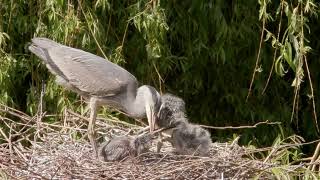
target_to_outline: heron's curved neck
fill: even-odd
[[[125,105],[125,110],[127,114],[128,115],[135,118],[142,118],[146,116],[146,112],[145,108],[148,102],[149,97],[151,94],[151,92],[144,86],[140,86],[136,91],[136,93],[127,94],[127,101]],[[132,92],[131,90],[130,92]]]

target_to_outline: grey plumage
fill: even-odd
[[[198,125],[187,123],[180,123],[177,127],[173,129],[171,138],[169,140],[174,148],[176,153],[186,155],[208,156],[211,142],[211,137],[209,132]]]
[[[173,127],[169,133],[170,137],[164,139],[170,142],[175,149],[176,154],[190,155],[207,156],[209,152],[210,145],[212,141],[209,132],[198,125],[193,124],[189,123],[185,113],[185,104],[182,99],[171,94],[166,94],[161,97],[162,104],[158,113],[158,117],[156,123],[160,127]],[[162,144],[157,144],[160,145],[160,149]],[[159,146],[158,149],[159,152]]]
[[[105,143],[102,144],[100,150],[101,148],[100,155],[103,157],[104,161],[120,161],[126,158],[127,157],[134,157],[139,155],[148,150],[152,139],[152,135],[150,134],[146,134],[135,137],[125,136],[117,137],[113,138]]]
[[[90,120],[88,130],[89,138],[97,156],[97,153],[94,130],[97,107],[100,105],[107,105],[117,109],[134,118],[143,118],[147,116],[150,127],[150,131],[153,131],[155,118],[161,102],[159,93],[152,87],[145,85],[138,88],[138,82],[135,77],[123,68],[103,58],[82,50],[69,47],[58,43],[46,38],[33,38],[32,42],[29,46],[29,50],[41,59],[52,74],[56,76],[57,83],[77,93],[90,100],[90,110],[91,108]]]
[[[181,112],[185,113],[185,103],[183,99],[181,99],[181,98],[169,93],[165,93],[167,94],[163,94],[161,97],[162,102],[161,107],[165,107],[169,108],[172,112],[173,113],[177,113]]]
[[[187,121],[185,113],[185,102],[180,98],[174,95],[167,93],[161,96],[161,105],[157,116],[158,116],[156,123],[155,121],[156,126],[161,127],[159,128],[168,127],[174,127],[178,124],[176,123],[181,123],[181,121]]]

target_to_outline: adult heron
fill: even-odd
[[[66,46],[46,38],[33,38],[32,42],[29,46],[29,50],[41,59],[52,74],[56,75],[56,82],[70,90],[75,92],[88,99],[89,99],[90,113],[90,119],[88,127],[88,137],[94,149],[95,156],[97,157],[97,147],[95,139],[95,133],[94,129],[98,106],[103,105],[107,105],[122,111],[129,116],[135,118],[142,118],[147,117],[151,133],[154,129],[154,124],[157,112],[161,103],[160,95],[153,87],[146,85],[138,87],[138,82],[135,77],[123,68],[101,57],[82,50]]]

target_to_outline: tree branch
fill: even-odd
[[[256,124],[249,126],[251,125],[239,126],[233,126],[217,127],[213,126],[201,125],[200,126],[205,128],[212,129],[246,129],[257,128],[258,125],[266,124],[267,125],[278,125],[282,123],[280,122],[269,122],[269,120],[267,120],[265,121],[256,123]]]

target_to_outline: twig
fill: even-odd
[[[268,78],[264,88],[262,92],[262,94],[264,94],[269,84],[271,78],[275,63],[277,54],[278,46],[276,46],[275,49],[274,53],[272,66],[270,70]],[[281,25],[283,13],[283,0],[281,0],[281,1],[280,5],[281,3],[280,17],[277,35],[277,40],[279,40],[280,33],[281,29]]]
[[[291,121],[292,123],[294,116],[296,108],[298,111],[297,104],[298,103],[297,100],[298,94],[300,90],[300,84],[299,86],[294,88],[294,96],[292,108],[291,119]]]
[[[12,124],[11,122],[9,129],[9,135],[8,140],[9,140],[8,144],[9,142],[8,146],[9,144],[10,158],[11,162],[13,162],[12,158],[13,156],[13,152],[12,137],[12,133],[13,129]]]
[[[85,14],[82,6],[82,2],[79,0],[78,0],[78,4],[85,19],[86,20],[87,26],[91,34],[94,39],[96,44],[98,47],[98,48],[102,54],[105,59],[107,59],[107,57],[103,50],[102,49],[91,28],[88,20],[86,14]]]
[[[263,162],[266,163],[274,153],[278,150],[278,146],[273,146],[271,151],[268,155]]]
[[[16,147],[15,146],[13,147],[15,151],[15,154],[20,155],[18,156],[26,161],[28,160],[26,156]]]
[[[10,141],[8,137],[4,132],[0,126],[0,134],[2,134],[2,135],[9,144]]]
[[[310,162],[310,164],[312,164],[318,159],[319,155],[320,148],[320,144],[319,142],[314,153]],[[310,165],[308,168],[308,169],[313,171],[315,169],[315,165]]]
[[[126,25],[125,31],[123,37],[121,44],[121,50],[122,50],[124,43],[127,32],[129,24],[130,21],[128,21]]]
[[[257,128],[258,125],[266,124],[267,125],[278,125],[282,123],[280,122],[270,122],[267,120],[263,122],[259,122],[251,126],[247,125],[243,126],[232,126],[218,127],[214,126],[200,125],[202,127],[210,129],[244,129]]]
[[[307,71],[308,76],[311,92],[312,101],[313,109],[314,119],[317,132],[320,133],[317,119],[316,109],[314,92],[311,78],[310,72],[309,70],[307,61],[305,55],[304,57],[305,64]]]
[[[158,76],[159,82],[159,83],[160,94],[162,94],[162,83],[164,83],[164,79],[162,78],[154,62],[152,62],[153,65]]]
[[[265,27],[266,18],[263,18],[262,28],[261,33],[259,47],[257,56],[256,61],[256,63],[253,71],[252,78],[250,84],[248,93],[246,98],[246,102],[247,102],[252,90],[253,83],[255,78],[255,74],[256,74],[260,58],[260,54],[262,46],[263,40],[264,35]]]
[[[9,113],[11,115],[18,117],[25,122],[30,120],[30,116],[29,116],[26,114],[13,108],[7,106],[1,103],[0,104],[0,108],[1,106],[3,107],[1,108],[0,109],[0,112]]]
[[[43,115],[43,98],[45,94],[45,84],[43,80],[42,79],[41,90],[39,101],[38,107],[37,118],[37,131],[40,130],[41,122]]]

